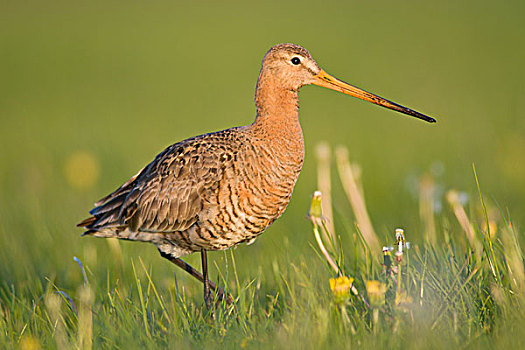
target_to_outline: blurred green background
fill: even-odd
[[[312,240],[309,222],[304,219],[312,192],[316,189],[316,165],[314,147],[320,140],[349,147],[351,159],[362,166],[364,189],[371,218],[381,237],[401,225],[411,240],[418,242],[421,229],[415,192],[421,174],[431,173],[442,191],[452,188],[467,192],[474,201],[477,195],[472,169],[475,163],[484,194],[522,226],[525,214],[525,44],[525,1],[462,1],[301,1],[207,1],[1,1],[0,11],[0,280],[20,286],[34,278],[58,277],[62,286],[78,285],[81,277],[72,257],[76,254],[97,275],[113,264],[114,258],[105,240],[79,237],[81,230],[74,225],[86,216],[93,202],[118,187],[169,144],[202,133],[250,123],[254,117],[253,91],[263,54],[275,43],[292,42],[306,46],[322,68],[343,80],[437,118],[438,124],[431,125],[316,86],[301,89],[301,119],[307,146],[306,162],[287,212],[253,246],[236,249],[238,261],[250,260],[240,265],[242,276],[253,276],[257,267],[267,268],[273,257],[287,261],[300,254],[315,256],[308,245]],[[125,263],[139,254],[168,276],[173,267],[159,257],[153,246],[124,242]],[[342,232],[351,210],[334,173],[336,227]],[[450,211],[440,195],[441,210]],[[198,257],[188,259],[198,265]]]

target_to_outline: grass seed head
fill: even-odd
[[[308,218],[313,221],[317,222],[322,220],[322,215],[323,215],[321,202],[322,196],[321,192],[316,190],[313,194],[310,207],[308,214]]]

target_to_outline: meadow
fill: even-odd
[[[432,348],[525,348],[525,279],[523,259],[525,208],[525,91],[523,2],[377,2],[302,1],[240,2],[114,2],[1,2],[0,15],[0,347],[19,349],[59,348],[325,348],[329,347]],[[287,212],[252,245],[210,254],[211,276],[235,297],[235,310],[220,304],[213,319],[204,307],[201,285],[161,257],[152,245],[81,237],[76,225],[96,201],[126,181],[166,146],[190,136],[252,122],[255,113],[253,95],[260,62],[267,49],[278,42],[293,42],[305,46],[323,69],[341,79],[438,119],[433,126],[322,88],[304,87],[300,93],[300,116],[307,148],[305,163]],[[395,229],[401,227],[410,246],[396,262]],[[323,216],[310,208],[315,190],[322,190]],[[201,268],[198,255],[186,257],[189,264]],[[337,269],[332,268],[318,242],[322,242]],[[356,215],[358,205],[366,206],[368,216]],[[395,248],[385,258],[382,246]]]

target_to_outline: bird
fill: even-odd
[[[135,175],[113,192],[98,201],[90,212],[91,216],[76,225],[85,229],[83,236],[110,237],[126,240],[148,242],[154,244],[162,256],[183,269],[202,282],[205,305],[210,308],[215,296],[221,301],[225,297],[228,304],[234,302],[232,297],[208,279],[207,251],[225,250],[243,243],[250,244],[284,213],[303,165],[305,151],[303,134],[299,120],[298,90],[303,86],[312,84],[334,90],[434,124],[435,119],[339,80],[322,70],[306,49],[299,45],[287,43],[273,46],[264,55],[255,90],[256,117],[253,123],[197,136],[173,144],[165,149]],[[202,274],[180,258],[195,252],[201,252]]]

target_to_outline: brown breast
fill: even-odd
[[[249,241],[261,234],[265,229],[283,213],[290,199],[296,181],[303,163],[304,153],[302,145],[302,137],[300,144],[283,139],[280,145],[276,145],[276,141],[267,138],[261,139],[254,136],[249,128],[245,128],[236,136],[237,146],[224,155],[224,159],[221,178],[216,188],[212,188],[204,193],[202,197],[205,201],[196,223],[186,233],[193,246],[213,250],[224,249],[245,241]]]

